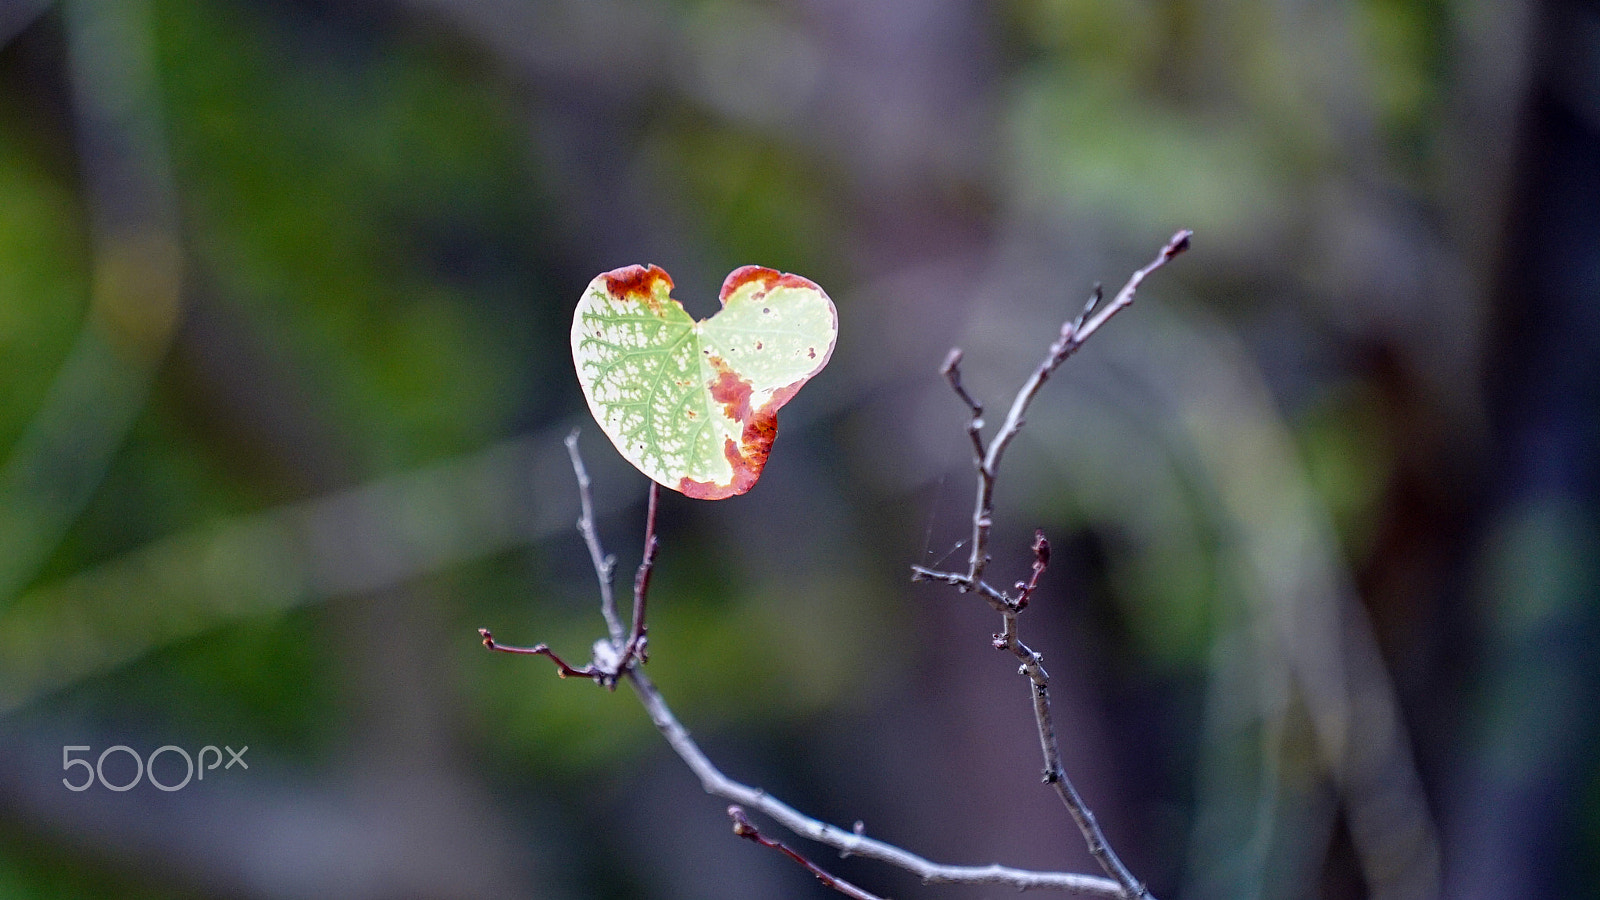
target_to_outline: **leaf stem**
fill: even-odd
[[[633,615],[631,632],[617,667],[618,672],[628,668],[635,658],[641,663],[647,662],[647,628],[645,619],[648,590],[659,546],[656,530],[656,522],[659,491],[659,485],[651,480],[648,495],[644,546],[640,565],[635,577]]]

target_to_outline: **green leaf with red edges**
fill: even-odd
[[[747,492],[760,477],[776,434],[776,412],[828,363],[837,337],[837,312],[823,289],[803,277],[749,265],[730,273],[720,290],[721,310],[707,320],[695,321],[670,294],[673,282],[660,267],[628,266],[595,277],[575,310],[571,336],[575,369],[593,415],[624,457],[656,482],[698,499],[721,499]]]

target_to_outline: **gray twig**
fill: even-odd
[[[1124,898],[1122,886],[1106,877],[1072,873],[1025,870],[998,865],[964,866],[935,863],[895,845],[867,837],[862,830],[846,830],[809,817],[761,789],[742,784],[727,777],[706,756],[683,725],[675,717],[658,690],[639,667],[624,674],[662,736],[697,777],[706,792],[763,813],[793,833],[837,849],[841,854],[877,860],[907,870],[927,883],[996,884],[1021,889],[1054,889],[1102,898]]]
[[[1101,292],[1097,286],[1082,315],[1063,324],[1058,338],[1050,347],[1045,358],[1018,392],[999,431],[986,447],[977,431],[982,428],[981,408],[960,385],[959,366],[961,356],[959,350],[953,350],[942,368],[959,396],[974,413],[967,427],[973,439],[979,477],[968,571],[968,590],[979,583],[988,562],[987,548],[992,522],[995,477],[1005,451],[1025,423],[1026,410],[1053,372],[1112,317],[1132,303],[1136,290],[1148,275],[1189,248],[1192,231],[1185,229],[1176,233],[1152,262],[1135,272],[1109,304],[1095,309]]]
[[[1125,866],[1108,842],[1094,815],[1063,770],[1050,708],[1049,679],[1040,655],[1019,639],[1018,616],[1027,605],[1049,560],[1049,545],[1041,531],[1036,531],[1032,578],[1015,584],[1015,598],[993,587],[981,578],[989,560],[987,548],[992,525],[994,491],[1002,455],[1025,423],[1026,411],[1052,373],[1110,318],[1132,303],[1137,288],[1148,275],[1188,248],[1192,232],[1181,229],[1168,242],[1154,260],[1135,272],[1109,304],[1101,306],[1102,290],[1097,284],[1081,314],[1064,324],[1056,341],[1014,398],[1006,418],[993,439],[986,444],[981,435],[983,406],[964,389],[960,373],[961,351],[953,348],[940,370],[971,414],[966,429],[973,443],[977,485],[968,568],[965,573],[939,571],[913,565],[913,581],[936,581],[952,585],[964,592],[977,591],[1002,615],[1002,631],[993,637],[994,648],[1011,652],[1020,662],[1020,672],[1031,682],[1034,713],[1044,761],[1044,781],[1057,792],[1082,834],[1090,852],[1119,887],[1118,895],[1129,900],[1150,900],[1150,894]]]
[[[600,542],[594,517],[591,482],[578,449],[579,430],[574,428],[564,440],[573,467],[579,490],[580,504],[580,516],[577,527],[589,551],[599,584],[601,599],[601,610],[613,642],[619,645],[625,640],[624,627],[617,615],[613,589],[616,558],[605,553]]]
[[[646,613],[648,591],[659,544],[656,533],[659,486],[653,481],[649,488],[643,553],[634,584],[631,626],[625,631],[616,613],[612,586],[616,558],[604,552],[594,520],[591,483],[578,449],[577,433],[575,429],[565,440],[579,488],[581,512],[577,527],[587,546],[601,589],[602,610],[611,637],[595,641],[591,662],[581,667],[569,664],[544,643],[529,647],[518,647],[497,642],[488,629],[478,629],[483,645],[490,650],[507,653],[544,656],[552,661],[561,677],[586,677],[612,690],[622,675],[648,660]]]

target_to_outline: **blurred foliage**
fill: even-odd
[[[8,386],[0,395],[0,437],[9,448],[19,437],[79,326],[87,290],[85,249],[80,238],[82,215],[69,175],[49,163],[60,149],[39,132],[17,94],[0,95],[0,116],[9,124],[0,130],[0,196],[8,214],[0,222],[0,252],[7,263],[0,267],[0,289],[6,301],[0,307],[0,366],[4,366],[0,382]]]
[[[383,471],[469,449],[502,432],[525,398],[525,355],[536,338],[524,299],[535,288],[526,252],[535,205],[527,159],[517,138],[514,96],[483,90],[476,73],[446,47],[358,34],[356,23],[276,16],[248,5],[162,4],[156,29],[173,151],[201,270],[277,352],[287,353],[309,382],[340,386],[324,395],[329,411],[364,465]]]
[[[706,264],[713,269],[725,265],[728,271],[748,260],[770,260],[761,264],[787,272],[814,273],[818,282],[842,270],[830,257],[834,238],[828,225],[844,216],[828,187],[838,176],[794,148],[763,134],[730,127],[687,110],[654,133],[640,152],[649,181],[661,184],[679,206],[697,211],[692,227],[698,243],[702,243],[716,256]],[[703,300],[690,310],[702,316],[710,313]]]

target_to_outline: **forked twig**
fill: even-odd
[[[629,670],[625,675],[663,737],[701,782],[702,788],[708,793],[765,814],[795,834],[837,849],[841,854],[872,859],[904,869],[928,883],[1005,885],[1019,890],[1052,889],[1112,900],[1125,897],[1121,885],[1106,877],[1082,874],[1018,869],[1001,865],[967,866],[936,863],[900,847],[866,836],[863,829],[846,830],[807,816],[766,791],[730,779],[713,764],[670,710],[660,693],[640,667]]]
[[[542,642],[530,648],[497,643],[488,629],[478,629],[483,645],[490,650],[507,653],[545,656],[557,667],[559,677],[589,677],[609,689],[614,689],[618,679],[635,666],[648,661],[646,613],[648,591],[659,544],[655,531],[659,486],[653,481],[649,489],[643,554],[635,579],[632,621],[626,637],[615,612],[611,589],[615,558],[603,551],[594,522],[591,484],[577,448],[577,434],[575,430],[565,439],[579,487],[581,512],[577,526],[587,545],[601,587],[602,609],[611,637],[595,641],[591,662],[581,667],[569,664]]]
[[[1003,454],[1025,422],[1024,417],[1028,407],[1053,372],[1112,317],[1132,303],[1136,290],[1148,275],[1188,249],[1193,232],[1185,229],[1174,234],[1154,260],[1134,273],[1110,303],[1097,309],[1101,294],[1098,284],[1083,312],[1075,319],[1063,324],[1058,338],[1050,347],[1046,356],[1018,392],[999,431],[986,448],[978,432],[983,426],[981,408],[960,385],[959,365],[961,358],[959,350],[952,350],[944,366],[945,373],[958,395],[974,413],[967,429],[972,434],[979,477],[966,590],[979,584],[988,561],[987,546],[992,523],[994,483]]]
[[[793,833],[850,855],[873,859],[906,870],[928,883],[1005,885],[1019,890],[1052,889],[1111,900],[1125,897],[1121,886],[1111,879],[1092,875],[1019,869],[1000,865],[966,866],[936,863],[902,848],[867,836],[861,826],[849,831],[805,815],[766,791],[729,778],[712,763],[669,707],[661,693],[638,663],[644,661],[637,657],[621,668],[599,657],[615,653],[620,661],[626,646],[619,641],[596,641],[596,660],[582,668],[569,665],[542,643],[528,649],[496,643],[488,629],[479,629],[486,647],[502,652],[541,655],[551,659],[561,676],[584,676],[608,686],[626,679],[665,741],[696,776],[706,792],[768,816]],[[655,551],[648,548],[636,581],[636,599],[647,588]],[[596,561],[611,559],[600,547],[593,527],[585,529],[580,521],[580,530],[590,544],[591,558]],[[655,545],[654,518],[647,512],[646,548]],[[580,494],[590,491],[587,479],[579,478]],[[568,445],[575,459],[575,472],[580,466],[574,445]],[[597,573],[606,577],[597,561]],[[643,603],[636,605],[642,617]]]
[[[1102,291],[1097,284],[1079,317],[1065,322],[1056,341],[1014,398],[1006,418],[993,439],[986,444],[981,436],[983,407],[961,384],[961,350],[953,348],[941,369],[954,392],[971,412],[966,428],[974,447],[974,462],[978,475],[969,561],[966,573],[935,570],[913,565],[913,581],[936,581],[956,586],[963,592],[978,591],[1002,616],[1002,631],[993,637],[994,648],[1009,651],[1020,661],[1020,672],[1031,681],[1034,711],[1044,762],[1044,781],[1056,790],[1082,833],[1091,854],[1120,886],[1120,895],[1131,900],[1147,900],[1150,896],[1111,847],[1091,810],[1064,772],[1050,708],[1049,679],[1040,655],[1020,640],[1017,617],[1027,605],[1049,560],[1049,546],[1041,530],[1035,532],[1033,574],[1027,582],[1016,582],[1014,599],[988,584],[982,577],[989,560],[987,548],[992,525],[994,490],[1003,453],[1022,428],[1027,409],[1053,372],[1108,320],[1130,304],[1144,278],[1190,247],[1192,231],[1177,231],[1153,261],[1135,272],[1109,304],[1101,307]]]

